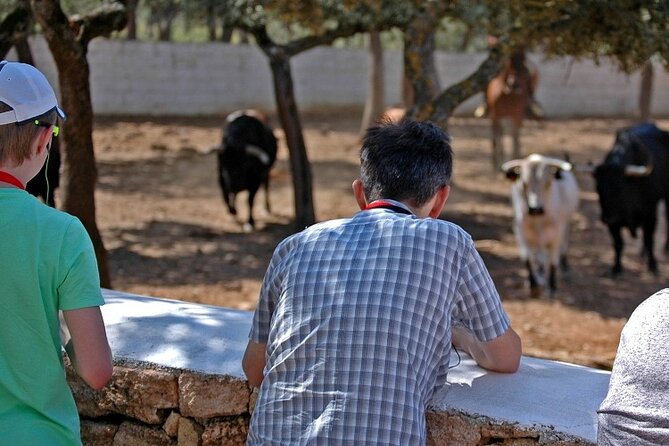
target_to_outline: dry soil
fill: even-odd
[[[93,138],[100,177],[96,195],[98,223],[108,252],[114,288],[130,292],[250,310],[254,309],[261,280],[274,246],[293,231],[293,194],[287,148],[276,119],[272,120],[280,143],[278,160],[271,174],[271,214],[264,213],[262,191],[256,201],[257,231],[245,234],[239,221],[229,215],[223,204],[216,176],[216,155],[211,149],[220,142],[223,117],[184,119],[97,118]],[[442,218],[455,222],[471,233],[494,279],[513,324],[523,340],[525,354],[605,368],[611,367],[623,323],[640,301],[666,285],[669,269],[661,249],[666,238],[663,218],[656,241],[660,272],[657,277],[648,273],[640,253],[640,241],[625,235],[624,276],[614,280],[607,275],[614,255],[606,228],[599,221],[599,207],[590,174],[579,174],[581,205],[573,224],[569,258],[571,269],[562,275],[555,298],[530,299],[525,274],[511,228],[510,183],[491,168],[488,121],[472,118],[453,118],[449,126],[455,150],[454,188]],[[313,113],[302,118],[313,173],[315,209],[318,221],[349,215],[357,210],[349,186],[357,175],[360,115],[356,110],[333,113]],[[568,157],[576,163],[599,162],[612,144],[615,129],[631,123],[622,119],[594,119],[550,120],[526,122],[522,133],[523,151]],[[238,197],[243,220],[246,208],[244,195]],[[660,126],[669,127],[669,121],[660,121]]]

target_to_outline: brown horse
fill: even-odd
[[[511,134],[513,142],[513,159],[521,158],[520,135],[520,130],[525,115],[533,100],[533,96],[538,80],[537,70],[530,70],[526,65],[524,51],[520,50],[514,53],[505,63],[500,73],[488,83],[485,95],[488,112],[492,125],[492,158],[493,168],[497,169],[505,160],[503,142],[503,121],[507,120],[511,122]]]

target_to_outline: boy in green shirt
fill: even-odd
[[[52,137],[58,133],[57,119],[66,117],[58,106],[55,94],[44,75],[31,65],[1,60],[0,65],[0,444],[81,445],[78,413],[65,376],[62,351],[63,344],[77,373],[93,388],[102,388],[110,379],[112,371],[112,357],[99,307],[104,303],[100,290],[96,260],[92,244],[81,222],[75,217],[47,206],[25,191],[25,184],[37,174],[47,158]],[[66,323],[65,339],[61,339],[60,310]]]

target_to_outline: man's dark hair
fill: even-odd
[[[382,122],[369,128],[364,137],[360,155],[361,165],[361,178],[368,201],[384,198],[400,201],[410,200],[416,206],[424,205],[441,187],[449,184],[452,172],[453,153],[451,148],[449,135],[432,122],[404,120],[398,123]]]

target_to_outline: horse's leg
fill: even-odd
[[[503,134],[502,128],[501,121],[497,120],[492,120],[492,160],[493,170],[498,170],[503,162],[503,142],[502,138]]]

